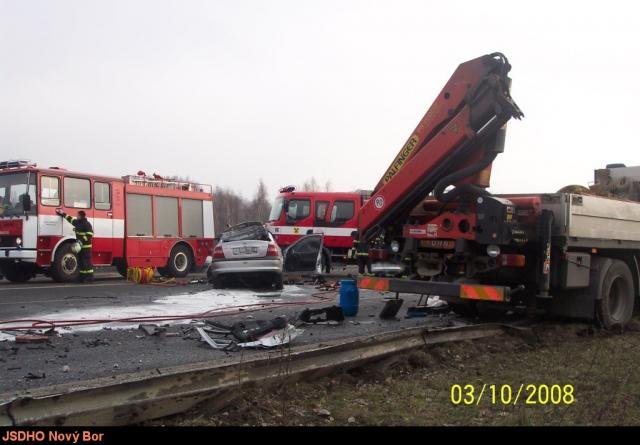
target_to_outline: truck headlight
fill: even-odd
[[[391,251],[394,253],[398,253],[400,249],[400,246],[398,241],[395,240],[390,243],[390,245]]]
[[[492,258],[496,258],[499,254],[500,256],[500,247],[496,245],[488,245],[486,249],[487,255]]]
[[[17,237],[16,240],[16,244],[17,246],[21,246],[22,244],[22,239],[19,237]]]

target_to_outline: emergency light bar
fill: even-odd
[[[7,161],[1,161],[0,164],[0,169],[5,169],[23,167],[33,166],[35,167],[37,165],[27,160],[11,160]]]

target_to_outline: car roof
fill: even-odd
[[[251,222],[246,222],[238,224],[235,225],[227,228],[221,233],[223,233],[240,230],[246,228],[254,226],[263,226],[263,223],[258,221],[253,221]]]

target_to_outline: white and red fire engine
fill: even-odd
[[[313,192],[295,191],[295,187],[289,186],[279,190],[280,194],[276,197],[266,226],[274,236],[280,247],[286,247],[292,244],[301,237],[312,233],[316,234],[320,233],[324,235],[323,244],[326,250],[322,260],[325,265],[330,265],[331,259],[338,260],[345,260],[354,243],[352,235],[357,229],[357,214],[370,195],[370,191],[340,192]]]
[[[0,162],[0,271],[4,277],[13,282],[26,282],[38,273],[43,273],[60,282],[73,281],[78,277],[78,260],[72,248],[75,238],[72,226],[54,212],[58,207],[74,217],[82,209],[93,226],[92,261],[95,266],[115,266],[124,276],[128,267],[157,267],[160,273],[166,276],[183,277],[192,270],[202,267],[211,260],[214,235],[212,187],[208,185],[182,181],[167,180],[155,174],[149,178],[144,172],[119,178],[68,171],[58,167],[42,168],[25,161]]]

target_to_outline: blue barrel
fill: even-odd
[[[339,305],[343,310],[344,316],[354,316],[358,313],[359,301],[359,293],[356,280],[352,279],[344,279],[340,281],[339,300]]]

